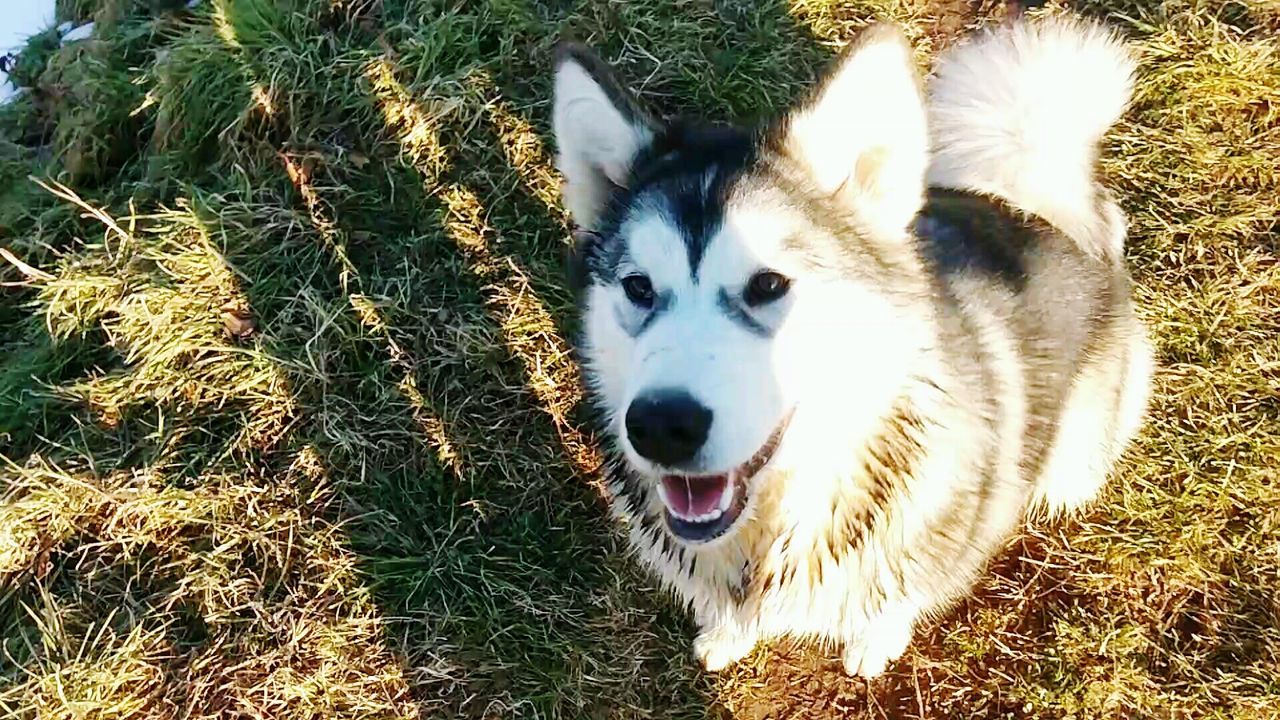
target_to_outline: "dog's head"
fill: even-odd
[[[662,509],[668,531],[687,543],[705,543],[727,535],[749,515],[750,499],[767,477],[813,464],[813,457],[854,451],[831,443],[851,442],[867,431],[899,394],[922,336],[912,302],[928,289],[907,228],[921,203],[926,157],[925,115],[909,47],[896,31],[879,26],[865,33],[817,85],[809,99],[764,128],[752,130],[658,122],[583,47],[565,46],[557,58],[553,120],[565,202],[579,228],[574,256],[584,309],[583,352],[588,382],[627,463],[638,478],[647,508]]]

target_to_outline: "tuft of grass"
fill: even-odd
[[[29,38],[21,52],[16,54],[8,74],[8,80],[14,87],[27,88],[34,86],[51,58],[61,46],[59,31],[51,28]]]
[[[823,62],[872,18],[896,19],[917,42],[921,65],[965,29],[1004,19],[1006,4],[903,0],[528,3],[511,0],[209,0],[194,9],[148,0],[79,0],[60,4],[61,17],[97,20],[95,39],[44,62],[35,93],[0,111],[0,670],[0,711],[21,718],[671,717],[908,718],[1275,717],[1280,629],[1276,459],[1280,454],[1280,290],[1277,14],[1264,2],[1090,0],[1046,9],[1101,15],[1128,37],[1142,60],[1134,106],[1108,138],[1102,169],[1131,214],[1130,259],[1161,360],[1150,423],[1102,502],[1084,517],[1026,527],[967,602],[922,631],[904,659],[872,684],[846,679],[835,661],[800,647],[768,646],[718,678],[694,667],[688,620],[628,559],[600,498],[597,443],[581,420],[580,378],[566,341],[577,324],[559,269],[566,229],[547,129],[550,47],[563,35],[590,42],[661,112],[686,111],[717,119],[767,114],[801,93]]]

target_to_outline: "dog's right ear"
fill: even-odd
[[[563,199],[576,225],[587,230],[597,230],[596,224],[611,192],[618,187],[625,187],[632,163],[636,156],[653,141],[657,125],[627,90],[615,81],[605,64],[586,48],[574,43],[564,43],[556,49],[553,126],[558,152],[557,164],[564,178]]]

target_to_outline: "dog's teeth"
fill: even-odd
[[[725,490],[722,494],[717,508],[714,512],[717,517],[727,511],[731,504],[734,496],[734,478],[731,474],[727,480],[727,484]]]
[[[723,514],[724,510],[723,508],[718,508],[702,515],[685,518],[687,521],[701,523],[713,521],[718,518]]]
[[[732,504],[734,493],[732,486],[730,484],[725,490],[719,499],[717,507],[712,509],[705,514],[694,516],[677,516],[686,521],[690,522],[703,523],[713,521],[722,516]]]

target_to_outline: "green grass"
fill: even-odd
[[[873,16],[905,22],[923,61],[965,28],[1001,18],[1000,3],[891,0],[650,0],[631,2],[403,0],[211,0],[189,13],[166,1],[74,0],[61,13],[100,21],[94,40],[53,54],[34,93],[0,112],[0,587],[0,712],[20,718],[691,717],[1280,718],[1280,224],[1280,8],[1265,2],[1090,0],[1070,9],[1106,18],[1132,41],[1142,60],[1135,105],[1108,139],[1104,171],[1131,215],[1130,259],[1161,361],[1150,423],[1100,504],[1082,518],[1030,526],[954,614],[928,627],[888,676],[869,684],[843,677],[836,661],[799,648],[767,647],[719,678],[701,673],[690,658],[690,623],[627,558],[600,496],[595,445],[580,409],[579,380],[565,341],[576,321],[559,266],[567,233],[548,136],[549,51],[561,35],[589,41],[662,111],[681,109],[720,119],[765,114],[799,94],[825,58]]]

